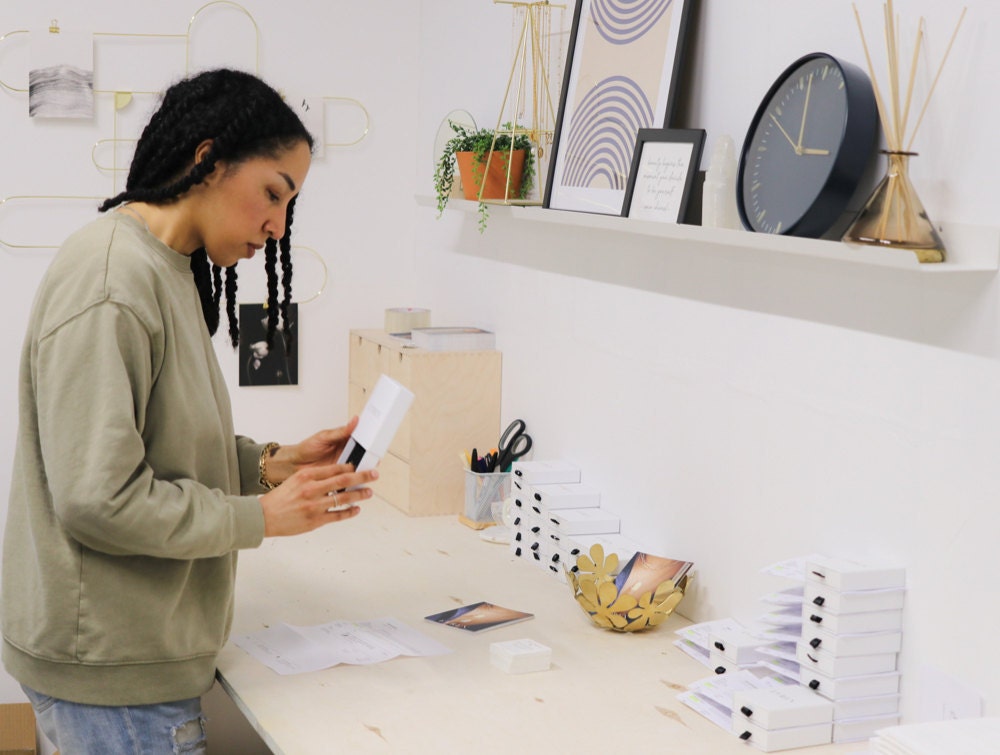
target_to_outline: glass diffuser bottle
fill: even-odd
[[[845,242],[867,244],[913,251],[921,263],[943,262],[945,258],[945,246],[914,189],[909,177],[909,159],[917,154],[912,152],[890,151],[885,153],[888,159],[887,172],[855,220],[843,236]]]

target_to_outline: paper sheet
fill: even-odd
[[[276,672],[283,675],[314,671],[345,663],[357,665],[377,663],[402,655],[417,656],[439,655],[451,652],[449,648],[412,629],[393,617],[378,620],[358,622],[336,621],[321,625],[300,627],[282,623],[253,634],[233,637],[233,643]]]

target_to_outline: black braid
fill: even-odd
[[[257,77],[241,71],[219,69],[201,73],[175,83],[165,92],[160,105],[147,124],[137,144],[124,191],[102,203],[99,208],[102,213],[128,201],[165,204],[180,197],[211,174],[220,160],[231,166],[256,157],[276,157],[303,141],[312,149],[313,140],[299,118],[275,90]],[[215,335],[220,321],[221,271],[211,272],[206,250],[198,249],[191,257],[191,264],[208,332]],[[227,272],[225,286],[230,336],[234,346],[239,342],[236,313],[237,273],[231,267]],[[285,312],[290,298],[291,261],[285,264],[283,255],[285,286]],[[211,145],[200,162],[194,164],[194,156],[199,146],[210,139]],[[291,230],[291,210],[289,206],[284,242],[288,243]]]
[[[277,257],[277,244],[273,238],[269,238],[265,244],[265,270],[267,277],[267,287],[268,291],[267,304],[267,329],[266,342],[269,349],[273,347],[274,334],[277,328],[279,315],[278,304],[278,281],[276,273]]]
[[[236,311],[236,298],[237,280],[238,276],[235,264],[226,269],[225,289],[226,291],[227,313],[229,325],[229,333],[231,342],[234,348],[238,347],[239,341],[239,326]]]
[[[283,298],[280,305],[280,310],[285,336],[285,347],[286,355],[290,354],[294,339],[294,328],[289,317],[289,309],[292,293],[292,263],[290,251],[290,230],[286,231],[279,243],[282,276]],[[294,212],[295,199],[293,198],[288,205],[286,215],[286,229],[291,228]]]

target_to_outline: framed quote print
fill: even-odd
[[[705,139],[705,131],[701,129],[640,129],[636,139],[622,211],[623,217],[671,223],[683,222],[700,165]]]
[[[638,131],[644,128],[662,128],[670,125],[688,19],[695,0],[576,0],[543,206],[548,208],[621,215],[631,160]]]

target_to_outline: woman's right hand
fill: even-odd
[[[314,530],[324,525],[352,518],[361,512],[358,503],[371,497],[373,492],[366,485],[378,478],[377,470],[355,472],[351,464],[332,464],[332,465],[303,468],[293,474],[277,487],[260,497],[265,523],[265,537],[297,535]]]

